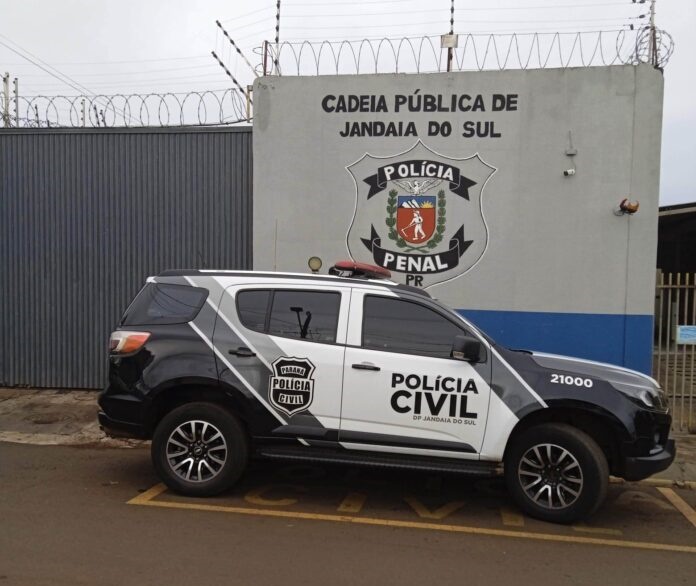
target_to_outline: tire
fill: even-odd
[[[238,419],[226,409],[211,403],[196,402],[183,405],[168,413],[156,427],[153,437],[151,451],[153,465],[158,475],[171,490],[184,495],[201,497],[216,495],[228,489],[238,481],[247,466],[249,446],[247,434]]]
[[[533,427],[512,438],[512,443],[507,452],[504,465],[507,487],[516,504],[529,516],[554,523],[570,523],[587,517],[597,510],[605,499],[608,487],[609,471],[606,457],[595,441],[585,433],[567,424],[554,424],[550,423]]]

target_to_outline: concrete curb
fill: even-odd
[[[0,442],[30,445],[49,446],[86,446],[116,448],[135,448],[144,446],[148,442],[132,439],[122,439],[110,438],[104,435],[97,427],[98,434],[90,433],[85,433],[70,435],[43,433],[33,433],[10,431],[0,431]]]

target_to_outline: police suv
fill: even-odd
[[[547,521],[570,522],[593,513],[605,499],[609,474],[635,481],[669,467],[675,456],[675,442],[668,438],[671,420],[663,392],[653,378],[620,367],[571,358],[502,347],[460,315],[419,290],[391,282],[385,268],[350,262],[336,263],[328,276],[234,271],[176,270],[149,278],[111,335],[109,385],[100,395],[100,423],[109,435],[152,438],[152,461],[159,476],[173,491],[196,496],[214,495],[231,487],[241,477],[251,456],[297,461],[341,463],[491,476],[503,470],[511,496],[527,514]]]

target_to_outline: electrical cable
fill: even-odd
[[[598,29],[592,26],[588,26],[586,30],[577,30],[582,27],[553,28],[545,30],[534,29],[524,30],[517,29],[459,32],[459,37],[465,37],[469,36],[474,37],[481,36],[488,37],[497,35],[510,36],[514,35],[519,36],[532,36],[537,34],[550,35],[556,33],[563,35],[573,35],[577,33],[587,34],[616,33],[629,30],[628,28],[618,29]],[[393,42],[408,41],[418,41],[426,38],[439,39],[440,33],[436,33],[413,36],[405,36],[395,39],[392,37],[381,36],[373,37],[357,36],[353,37],[343,37],[334,40],[323,37],[305,37],[298,39],[288,39],[282,43],[292,45],[300,45],[306,42],[315,41],[316,43],[323,42],[334,44],[339,44],[344,42],[369,41],[377,41],[388,40]]]
[[[32,64],[37,67],[43,70],[50,75],[65,84],[78,91],[93,94],[92,92],[77,82],[66,76],[54,68],[55,73],[16,50],[5,42],[0,41],[0,44]],[[7,39],[7,37],[0,35],[3,39]],[[52,66],[46,64],[48,68]],[[17,46],[24,50],[18,44]],[[65,77],[67,79],[63,79],[61,76]],[[30,55],[32,54],[26,52]]]
[[[220,22],[224,23],[234,20],[242,19],[249,16],[265,11],[270,10],[275,7],[270,5],[263,8],[252,11],[244,14],[226,19],[220,19]]]
[[[242,24],[235,26],[227,27],[230,31],[234,31],[254,26],[258,24],[268,24],[269,20],[269,18],[265,18],[252,22],[253,23]]]
[[[424,13],[431,14],[439,10],[450,12],[449,8],[442,7],[436,9],[402,10],[398,11],[376,12],[367,13],[359,12],[346,13],[296,14],[289,14],[284,16],[284,18],[323,18],[343,17],[390,16],[404,14],[420,14]],[[521,6],[511,7],[505,10],[522,10],[564,8],[571,7],[567,6],[554,5],[556,6],[535,6],[523,7]],[[500,9],[495,7],[489,8],[459,8],[455,7],[455,12],[469,12],[471,11],[484,12]],[[573,7],[597,7],[602,5],[594,4],[587,4],[583,5],[573,5]],[[621,3],[609,3],[604,6],[614,5],[617,6],[632,6],[623,2]],[[298,5],[290,5],[292,7]]]
[[[151,69],[135,71],[122,71],[106,73],[81,73],[80,77],[109,77],[127,75],[148,75],[153,73],[157,73],[175,71],[210,69],[215,68],[213,64],[208,64],[197,66],[192,66],[179,68],[157,69]],[[45,77],[42,74],[22,74],[22,78],[26,78]]]
[[[528,20],[524,21],[518,20],[513,20],[509,21],[503,20],[472,20],[468,19],[466,23],[483,24],[494,24],[498,23],[507,24],[524,24],[547,23],[570,22],[597,22],[624,21],[628,17],[614,17],[610,18],[569,19],[537,20]],[[367,25],[361,24],[360,28],[387,28],[432,25],[442,24],[442,21],[428,21],[426,22],[400,23],[392,24],[383,24]],[[336,26],[290,26],[285,28],[304,30],[338,30],[350,27],[353,25],[338,25]]]
[[[129,87],[136,86],[140,86],[144,88],[137,91],[118,91],[119,87],[110,85],[100,86],[103,91],[114,86],[114,91],[110,91],[106,94],[102,92],[96,94],[92,97],[108,97],[112,98],[122,96],[139,95],[157,97],[165,97],[171,95],[203,94],[209,92],[228,91],[230,90],[239,91],[230,84],[218,86],[211,86],[204,89],[196,90],[191,89],[172,91],[167,91],[165,87],[172,86],[182,86],[189,82],[181,81],[179,82],[170,82],[157,89],[157,91],[150,91],[145,84],[129,84]],[[26,92],[21,98],[29,100],[36,97],[42,96],[46,97],[46,92],[41,90],[51,89],[41,85],[39,88],[31,87],[25,87]],[[85,94],[81,94],[68,96],[61,94],[50,95],[51,98],[59,97],[74,98],[79,98]]]
[[[569,8],[587,7],[598,8],[609,6],[626,6],[627,2],[601,2],[599,3],[554,5],[542,5],[532,6],[528,5],[500,6],[482,8],[466,7],[455,8],[455,10],[467,11],[514,10]],[[326,7],[339,5],[350,6],[356,6],[356,1],[331,1],[333,2],[307,3],[304,2],[290,5],[292,7]],[[360,0],[359,5],[389,4],[404,4],[405,0]],[[401,13],[401,11],[397,11],[393,14]],[[411,0],[415,2],[419,0]]]
[[[209,55],[199,55],[201,56],[179,57],[149,59],[130,60],[116,61],[103,61],[81,62],[55,62],[54,65],[64,65],[68,66],[77,65],[100,65],[104,66],[120,64],[143,63],[152,62],[173,61],[182,60],[209,59]],[[20,65],[24,63],[6,62],[5,65]]]

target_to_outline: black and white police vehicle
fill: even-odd
[[[570,522],[594,513],[604,500],[610,474],[630,480],[639,480],[668,467],[675,457],[675,442],[668,438],[671,421],[663,391],[652,378],[620,367],[561,356],[503,348],[454,311],[419,290],[391,282],[384,268],[350,262],[337,263],[327,275],[195,270],[168,271],[151,278],[129,306],[111,339],[109,385],[99,396],[101,426],[111,435],[152,438],[152,462],[161,479],[175,492],[197,496],[215,495],[231,487],[243,474],[250,457],[416,469],[490,476],[503,470],[509,490],[518,505],[531,516],[554,522]]]

